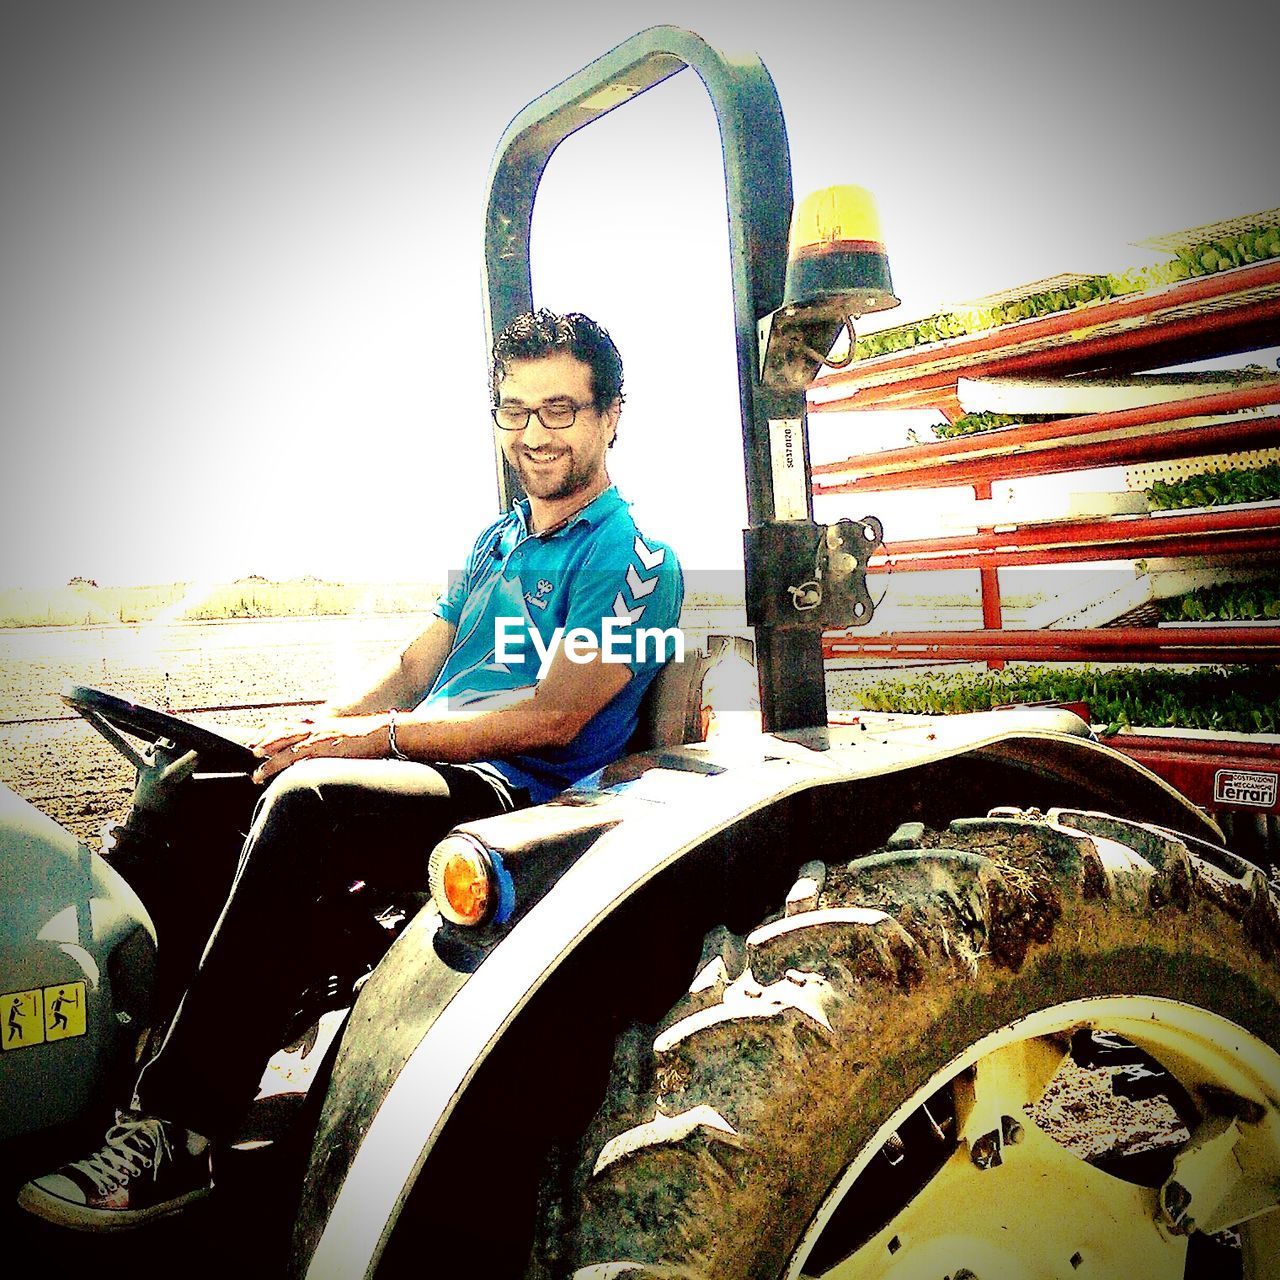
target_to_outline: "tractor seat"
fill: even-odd
[[[733,636],[708,636],[708,650],[687,650],[683,662],[670,661],[659,671],[644,694],[639,707],[637,729],[629,745],[629,754],[703,741],[706,736],[706,717],[704,713],[704,686],[708,673],[722,657],[736,657],[753,665],[753,649],[749,641]]]
[[[702,741],[701,714],[701,694],[703,680],[712,661],[709,655],[701,651],[687,652],[683,661],[671,660],[664,665],[647,688],[638,708],[637,728],[628,748],[629,754]]]

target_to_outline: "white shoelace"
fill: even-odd
[[[121,1185],[127,1178],[137,1176],[150,1166],[153,1180],[162,1161],[173,1156],[163,1121],[149,1117],[126,1118],[118,1114],[116,1124],[108,1131],[103,1148],[85,1160],[74,1162],[70,1167],[83,1173],[92,1181],[98,1193],[104,1193]]]

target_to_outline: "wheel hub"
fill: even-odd
[[[1155,998],[1113,997],[1081,1001],[1040,1012],[979,1041],[900,1108],[853,1163],[812,1224],[787,1274],[817,1280],[1085,1280],[1182,1280],[1187,1273],[1188,1233],[1241,1229],[1245,1275],[1260,1280],[1280,1255],[1280,1214],[1275,1213],[1280,1185],[1280,1120],[1272,1085],[1280,1079],[1280,1056],[1234,1024],[1201,1009]],[[1082,1160],[1036,1122],[1035,1105],[1067,1054],[1070,1034],[1088,1026],[1119,1033],[1159,1060],[1194,1102],[1201,1118],[1160,1187],[1135,1185]],[[821,1241],[840,1204],[876,1176],[873,1163],[902,1124],[949,1080],[955,1105],[954,1149],[922,1189],[901,1205],[885,1225],[834,1263],[806,1266],[810,1256],[831,1258],[831,1240]]]

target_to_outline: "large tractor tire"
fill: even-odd
[[[711,936],[688,995],[660,1025],[622,1037],[606,1101],[564,1181],[551,1219],[564,1225],[545,1270],[583,1280],[816,1277],[845,1280],[1181,1280],[1188,1275],[1280,1277],[1280,916],[1274,891],[1260,871],[1224,852],[1160,829],[1081,811],[1000,811],[935,832],[908,824],[881,850],[843,866],[808,865],[779,915],[742,939],[721,930]]]

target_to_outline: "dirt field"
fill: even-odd
[[[420,614],[357,619],[335,617],[157,625],[0,630],[0,780],[93,847],[105,822],[122,816],[132,783],[132,770],[122,756],[59,700],[59,692],[67,682],[86,685],[181,714],[206,727],[247,730],[272,718],[289,716],[292,704],[318,700],[358,679],[358,672],[398,652],[426,621]],[[204,711],[198,709],[268,703],[285,704],[232,711]]]

